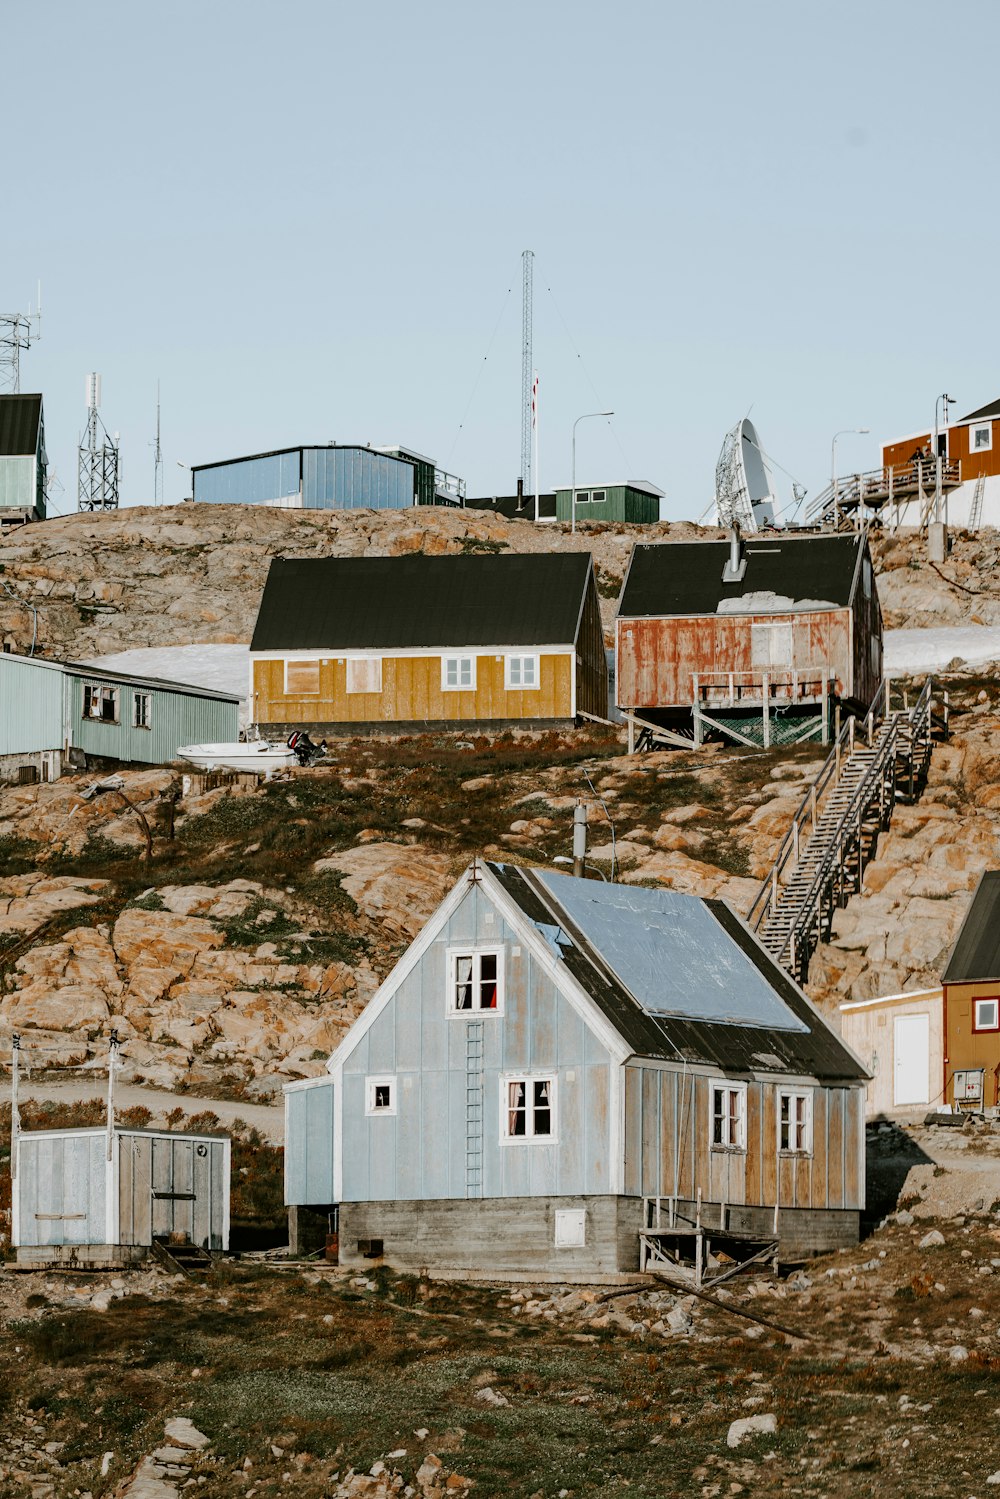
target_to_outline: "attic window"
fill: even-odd
[[[83,718],[115,724],[119,722],[118,704],[118,688],[110,685],[88,683],[84,685]]]
[[[501,950],[494,948],[486,950],[455,950],[449,953],[449,1009],[451,1014],[468,1016],[485,1012],[498,1014],[503,1008],[503,963]]]

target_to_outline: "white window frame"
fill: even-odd
[[[746,1153],[747,1121],[747,1083],[724,1081],[712,1081],[709,1091],[709,1131],[710,1147],[712,1151],[740,1153]],[[716,1098],[718,1094],[735,1095],[738,1100],[736,1119],[735,1140],[715,1141]],[[724,1110],[722,1116],[723,1122],[727,1122],[729,1114]]]
[[[812,1154],[813,1116],[813,1095],[810,1089],[779,1089],[777,1095],[776,1116],[778,1153],[784,1156],[808,1156]],[[793,1105],[799,1102],[804,1103],[804,1116],[801,1123],[793,1118]],[[801,1128],[803,1133],[801,1145],[792,1143],[792,1130]],[[787,1099],[789,1106],[789,1115],[787,1120],[782,1120],[782,1107]],[[788,1144],[782,1144],[783,1124],[788,1130]]]
[[[152,708],[152,692],[140,690],[132,690],[132,727],[138,729],[151,730]],[[140,701],[145,705],[140,713]]]
[[[536,653],[518,653],[505,656],[505,689],[509,691],[537,691],[540,687],[540,656]],[[530,662],[534,680],[530,682],[514,680],[514,666],[517,662],[519,672],[523,675],[524,665]]]
[[[354,695],[371,695],[382,692],[382,657],[376,655],[346,657],[345,676],[345,686],[347,694]],[[356,668],[361,665],[369,668],[377,667],[377,686],[366,685],[362,686],[352,685],[352,668]]]
[[[291,695],[299,697],[312,696],[319,696],[321,692],[321,658],[292,658],[283,660],[284,671],[283,690],[285,695]],[[307,691],[289,688],[289,666],[293,667],[314,666],[316,670],[316,687]]]
[[[575,493],[575,499],[577,505],[584,503],[590,503],[591,499],[591,490],[577,490]]]
[[[992,450],[992,422],[984,422],[970,425],[969,446],[970,456]],[[975,439],[981,433],[985,433],[987,440],[983,443],[977,443]]]
[[[94,681],[85,684],[83,694],[83,709],[82,716],[85,721],[119,726],[121,704],[120,687],[116,684],[111,684]],[[92,711],[96,693],[96,702],[101,703],[105,693],[110,694],[114,709],[114,718],[105,718],[101,713],[87,712],[88,692]]]
[[[974,1000],[974,1018],[973,1029],[974,1033],[984,1032],[988,1033],[1000,1030],[1000,1001],[995,997],[983,997]],[[992,1022],[988,1023],[983,1022],[980,1017],[982,1006],[988,1006],[992,1008],[993,1018]]]
[[[751,623],[751,667],[765,671],[774,668],[792,668],[794,664],[794,636],[791,622],[773,623]],[[787,642],[788,655],[786,659],[775,660],[774,645],[778,639]],[[766,660],[761,659],[762,653],[760,647],[765,640],[767,644]]]
[[[591,504],[602,504],[606,502],[607,494],[607,490],[591,490]]]
[[[379,1074],[365,1077],[365,1116],[370,1117],[396,1117],[398,1100],[396,1075]],[[389,1104],[379,1106],[376,1101],[376,1089],[389,1087]]]
[[[493,944],[481,946],[476,944],[468,944],[447,949],[448,988],[447,993],[448,1014],[454,1018],[467,1019],[498,1015],[503,1013],[505,992],[505,950],[502,945]],[[496,961],[496,1005],[491,1007],[457,1008],[458,964],[460,959],[472,959],[471,981],[474,999],[479,992],[483,956],[495,957]]]
[[[475,691],[477,683],[477,658],[474,654],[464,653],[452,653],[441,657],[441,691],[446,692]],[[457,681],[453,683],[448,682],[448,670],[450,665],[455,665]],[[464,665],[468,665],[470,680],[466,684],[461,681]]]
[[[502,1074],[499,1080],[500,1145],[505,1146],[531,1144],[558,1144],[558,1079],[554,1071],[538,1072],[520,1071]],[[526,1091],[525,1124],[525,1134],[510,1134],[510,1118],[509,1087],[524,1083]],[[540,1083],[547,1083],[549,1088],[550,1133],[537,1135],[534,1131],[535,1105],[533,1099],[534,1086]]]

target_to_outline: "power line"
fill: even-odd
[[[464,427],[476,395],[487,363],[491,352],[513,289],[513,282],[507,290],[485,354],[476,374],[471,393],[446,461],[446,466],[450,467],[455,450],[462,435]]]

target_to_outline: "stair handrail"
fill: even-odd
[[[883,725],[886,730],[876,758],[858,784],[854,794],[829,836],[825,852],[818,866],[811,885],[799,905],[798,911],[788,930],[780,949],[771,952],[771,956],[780,964],[799,932],[810,924],[813,913],[824,888],[845,827],[856,818],[867,797],[872,781],[881,774],[888,759],[895,757],[899,726],[899,718],[894,716]]]
[[[856,722],[853,715],[849,715],[838,735],[823,766],[799,805],[788,831],[781,843],[771,869],[763,881],[746,918],[752,928],[757,931],[766,917],[773,901],[776,906],[782,874],[790,859],[800,860],[802,849],[801,833],[808,815],[814,830],[819,814],[819,805],[825,793],[833,789],[840,778],[845,748],[848,748],[847,762],[853,752],[856,736]],[[885,712],[887,681],[883,679],[864,719],[869,745],[872,741],[873,727]]]

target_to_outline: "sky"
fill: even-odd
[[[0,311],[26,310],[43,283],[42,337],[22,358],[21,391],[43,391],[55,511],[74,510],[87,371],[102,373],[104,423],[120,434],[123,504],[151,503],[157,381],[161,387],[165,501],[190,494],[188,466],[301,443],[404,444],[464,478],[470,495],[513,492],[520,469],[522,251],[534,251],[534,362],[539,374],[539,475],[542,489],[570,482],[572,422],[593,410],[616,414],[578,426],[577,484],[647,479],[666,491],[669,516],[695,519],[712,501],[715,463],[726,431],[751,412],[784,502],[793,476],[815,496],[830,479],[833,432],[868,427],[837,440],[840,472],[875,467],[881,439],[928,428],[939,393],[955,395],[959,415],[1000,395],[995,353],[998,211],[988,159],[998,132],[995,71],[1000,35],[997,0],[837,0],[686,3],[404,0],[171,0],[170,5],[39,0],[2,11],[6,115],[24,139],[0,234]]]

